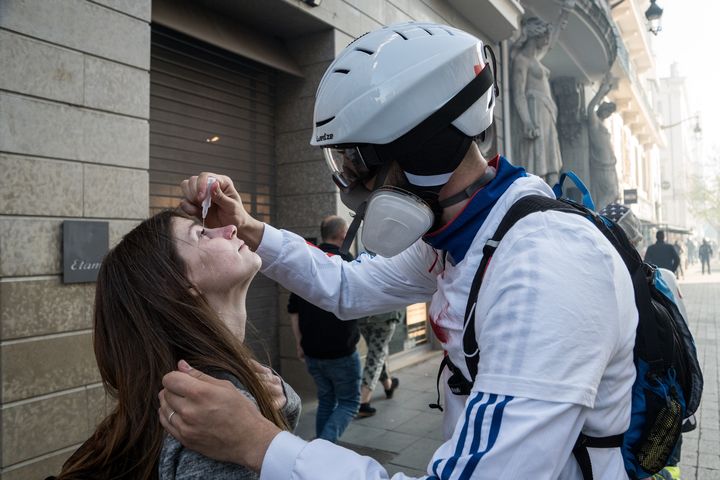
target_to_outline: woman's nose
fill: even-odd
[[[222,227],[222,229],[224,238],[229,239],[230,239],[235,236],[237,232],[237,228],[233,225],[229,225]]]
[[[211,229],[206,229],[210,235],[210,236],[214,238],[218,237],[222,237],[229,240],[235,236],[237,232],[237,228],[233,225],[228,225],[219,228]]]

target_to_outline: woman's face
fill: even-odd
[[[210,295],[227,291],[239,285],[247,285],[257,272],[262,264],[258,255],[251,251],[244,241],[237,238],[235,226],[229,226],[218,228],[205,228],[204,233],[201,225],[194,221],[178,217],[173,220],[173,230],[176,247],[180,256],[186,264],[188,279],[201,294]]]

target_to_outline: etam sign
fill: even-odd
[[[108,250],[109,241],[108,222],[64,221],[62,226],[63,232],[63,283],[76,283],[95,282],[103,259]]]

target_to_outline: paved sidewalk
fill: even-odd
[[[687,309],[691,331],[695,338],[705,382],[703,398],[697,417],[699,427],[694,431],[684,435],[681,462],[682,480],[720,480],[720,414],[718,390],[719,384],[719,366],[718,338],[720,338],[720,272],[702,276],[699,263],[689,267],[684,279],[680,280],[680,287]],[[719,272],[720,264],[716,261],[712,263],[713,272]]]
[[[442,413],[428,408],[428,404],[436,401],[435,381],[441,356],[437,355],[422,363],[394,372],[400,379],[400,386],[391,400],[385,400],[382,388],[377,387],[372,404],[379,412],[373,417],[355,420],[341,437],[342,444],[364,455],[372,456],[385,466],[391,474],[401,471],[414,476],[423,476],[433,453],[442,442],[441,423]],[[699,425],[696,430],[685,435],[682,453],[681,470],[683,480],[720,480],[720,431],[718,386],[719,374],[718,340],[720,332],[720,263],[715,261],[713,275],[701,275],[699,264],[690,267],[680,286],[690,319],[690,326],[697,342],[698,352],[705,378],[704,397],[697,417]],[[297,432],[303,439],[314,438],[315,402],[304,404],[304,410]]]
[[[385,466],[391,474],[400,471],[415,476],[422,476],[433,453],[442,442],[442,412],[428,408],[428,404],[437,402],[435,383],[438,367],[442,357],[439,351],[438,354],[419,364],[393,372],[393,376],[399,377],[400,384],[391,400],[387,400],[380,384],[376,389],[371,404],[378,410],[375,416],[354,420],[341,437],[341,444],[354,450],[361,454],[373,457]],[[314,426],[316,403],[302,405],[306,411],[302,414],[296,433],[306,439],[314,438],[315,430]]]

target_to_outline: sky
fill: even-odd
[[[704,147],[707,156],[720,153],[720,65],[718,65],[720,36],[720,0],[657,0],[657,4],[664,10],[662,18],[662,30],[655,39],[654,46],[657,72],[659,77],[669,76],[671,63],[678,61],[680,74],[687,78],[690,110],[700,112]]]

